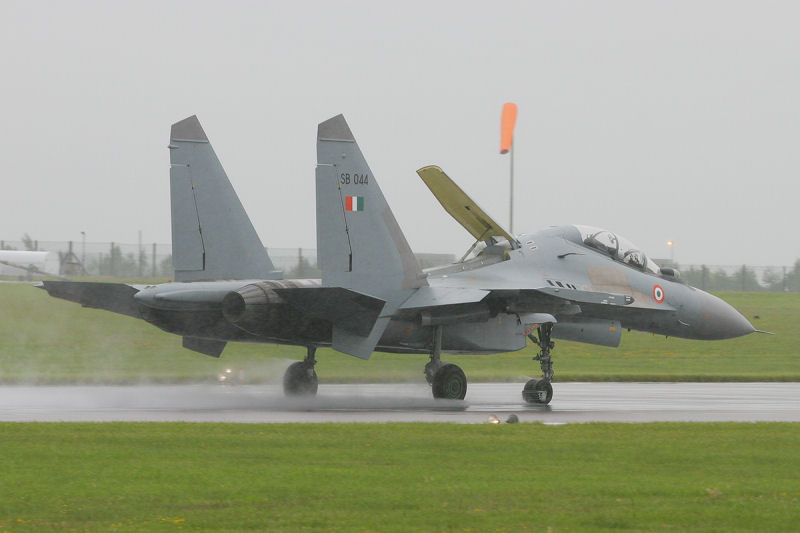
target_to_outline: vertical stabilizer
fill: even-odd
[[[323,285],[345,287],[387,300],[395,291],[417,288],[425,283],[420,267],[357,144],[343,116],[339,115],[320,124],[318,128],[316,181],[317,179],[317,224],[318,256],[323,278]]]
[[[170,139],[170,173],[173,255],[175,281],[189,281],[235,279],[275,279],[279,277],[262,244],[196,116],[192,116],[172,125]]]
[[[357,144],[343,116],[339,115],[318,125],[316,182],[317,198],[317,251],[323,286],[346,288],[385,301],[385,305],[370,334],[362,336],[333,328],[333,348],[363,358],[368,357],[396,309],[414,290],[426,283],[423,273]]]

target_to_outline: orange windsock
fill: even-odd
[[[513,135],[517,114],[517,107],[515,103],[508,102],[503,105],[501,119],[501,138],[500,153],[503,154],[508,153],[511,147],[513,140]]]

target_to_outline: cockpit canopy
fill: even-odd
[[[614,259],[639,270],[646,271],[656,274],[660,273],[660,268],[630,241],[607,230],[586,226],[574,226],[579,232],[582,244],[595,249],[609,256]]]

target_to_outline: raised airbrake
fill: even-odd
[[[492,219],[437,166],[424,167],[417,172],[448,212],[475,238],[475,246],[458,263],[422,271],[345,119],[340,115],[319,124],[317,138],[316,199],[318,263],[323,275],[320,280],[286,280],[276,271],[195,116],[172,125],[170,147],[174,282],[151,286],[74,282],[44,282],[44,288],[54,296],[144,319],[166,331],[182,336],[185,348],[219,357],[228,341],[259,342],[307,346],[307,358],[290,365],[283,379],[286,394],[314,394],[317,390],[315,350],[322,345],[367,360],[374,351],[430,354],[424,373],[436,398],[464,399],[468,382],[461,368],[441,361],[442,353],[489,354],[521,350],[529,340],[538,345],[542,377],[526,382],[522,397],[529,403],[548,404],[552,397],[552,338],[618,347],[623,328],[692,339],[725,339],[756,331],[748,321],[724,301],[684,283],[675,270],[660,268],[639,249],[613,232],[582,226],[551,227],[531,234],[511,235]]]

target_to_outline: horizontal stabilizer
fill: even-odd
[[[198,338],[185,336],[183,339],[183,347],[212,357],[219,358],[226,345],[225,341]]]
[[[369,335],[385,304],[383,300],[359,293],[355,291],[338,287],[307,287],[305,288],[293,288],[273,289],[277,294],[290,305],[312,318],[327,320],[333,324],[334,328],[358,336],[364,337]]]
[[[420,288],[405,302],[401,305],[400,309],[411,309],[481,302],[489,293],[489,291],[478,289],[471,289],[452,287],[437,287],[425,286]]]
[[[516,243],[515,239],[487,214],[438,166],[428,166],[417,170],[418,174],[448,213],[458,222],[478,241],[484,241],[492,237],[498,237],[506,239],[510,243]]]
[[[392,318],[388,316],[378,318],[372,325],[372,329],[365,335],[354,334],[350,331],[335,325],[332,332],[332,343],[331,347],[336,350],[363,359],[369,359],[374,349]]]
[[[386,301],[351,290],[339,287],[315,287],[313,288],[295,288],[273,289],[285,301],[310,317],[329,321],[332,325],[332,348],[341,352],[368,360],[390,320],[390,316],[380,316],[386,307]]]
[[[84,307],[102,309],[137,318],[141,318],[139,311],[139,305],[134,297],[140,290],[128,284],[116,283],[58,281],[44,281],[41,285],[51,296],[79,303]]]

